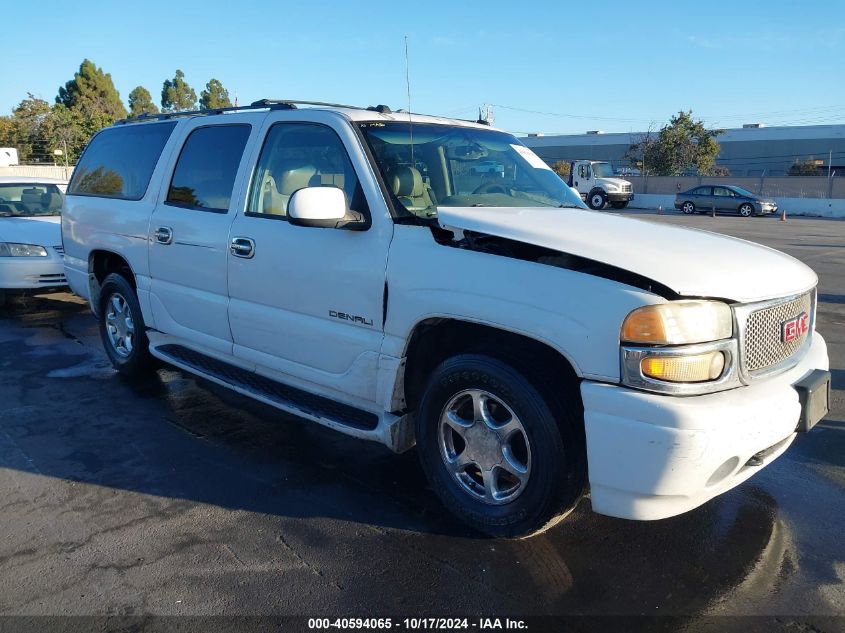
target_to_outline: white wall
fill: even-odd
[[[10,166],[0,167],[0,176],[14,176],[37,177],[52,178],[61,180],[68,182],[72,174],[74,167],[70,167],[46,165],[22,165],[20,166]]]
[[[826,217],[845,218],[845,199],[791,198],[774,197],[779,207],[778,212],[785,208],[787,215],[808,215]],[[662,206],[664,210],[674,211],[675,196],[659,194],[636,194],[630,205],[632,208],[647,209],[657,209],[658,206]]]

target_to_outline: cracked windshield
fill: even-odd
[[[411,124],[404,122],[366,122],[361,128],[374,154],[381,173],[394,196],[406,211],[418,217],[431,218],[436,216],[438,207],[522,207],[541,206],[571,208],[586,208],[579,197],[539,158],[510,134],[491,130],[436,124]]]

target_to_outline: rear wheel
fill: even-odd
[[[489,356],[466,354],[444,361],[434,372],[422,397],[416,423],[418,449],[423,468],[435,492],[450,511],[472,527],[495,537],[525,537],[542,531],[556,523],[574,508],[581,496],[584,484],[585,461],[582,437],[577,431],[581,419],[563,410],[514,367]]]
[[[113,366],[123,375],[134,376],[142,374],[149,370],[153,364],[148,348],[148,340],[139,303],[134,289],[125,277],[117,273],[111,273],[106,278],[102,286],[100,295],[99,328],[105,350]]]
[[[690,201],[687,201],[682,204],[681,209],[684,214],[690,215],[696,212],[696,208],[694,203]]]
[[[739,214],[743,217],[750,217],[753,213],[754,210],[752,205],[748,203],[743,203],[739,208]]]

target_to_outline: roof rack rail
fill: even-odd
[[[268,109],[272,110],[279,109],[296,109],[298,105],[305,105],[373,111],[382,114],[390,114],[394,112],[387,106],[382,104],[375,106],[365,107],[327,102],[304,100],[270,99],[264,98],[245,106],[233,106],[211,109],[205,109],[158,113],[154,114],[145,113],[135,117],[129,117],[116,121],[113,125],[118,125],[157,120],[166,120],[179,117],[190,117],[214,115],[229,112],[237,112],[261,109]],[[454,119],[458,120],[489,125],[489,123],[481,120]],[[404,114],[404,110],[399,110]]]

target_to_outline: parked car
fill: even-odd
[[[709,233],[594,212],[540,158],[513,136],[485,125],[372,108],[262,101],[245,108],[163,115],[113,125],[95,135],[80,159],[67,193],[63,221],[67,276],[74,291],[90,300],[107,354],[118,371],[131,378],[149,370],[151,356],[321,425],[404,452],[415,444],[424,470],[442,503],[469,525],[495,536],[527,536],[544,530],[570,513],[589,485],[594,512],[631,519],[660,519],[693,509],[747,479],[784,452],[799,432],[808,430],[827,412],[828,358],[824,339],[814,331],[817,276],[807,265],[772,249]],[[477,160],[493,160],[505,166],[505,177],[479,184],[453,177]]]
[[[60,217],[63,199],[60,189],[61,182],[44,178],[0,177],[0,306],[4,303],[8,293],[29,293],[56,290],[66,285],[62,255]]]
[[[702,185],[677,194],[674,206],[686,214],[711,212],[714,206],[717,211],[731,211],[745,217],[775,213],[778,207],[774,200],[756,195],[740,187],[732,185]]]
[[[474,162],[470,167],[470,171],[475,174],[494,174],[504,178],[504,165],[495,161],[487,160]]]

